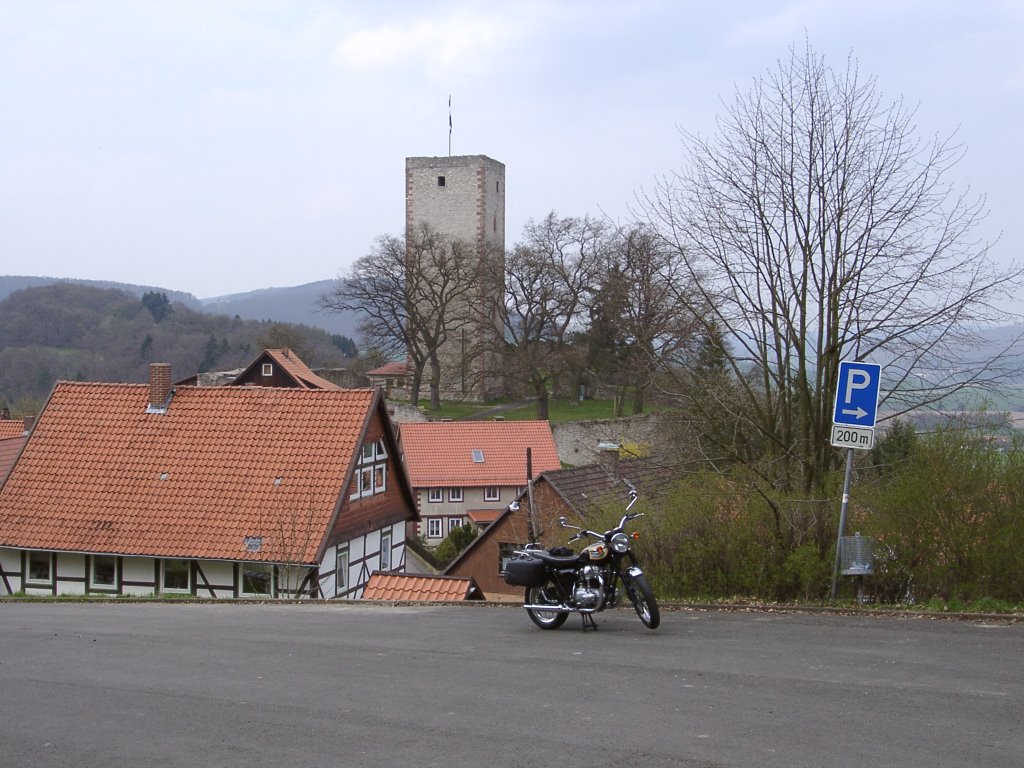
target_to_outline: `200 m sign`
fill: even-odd
[[[870,450],[874,443],[874,428],[857,427],[835,424],[832,429],[831,443],[834,447]]]

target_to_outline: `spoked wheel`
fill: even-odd
[[[555,585],[549,582],[541,586],[526,588],[525,597],[525,605],[549,605],[556,606],[560,605]],[[540,629],[551,630],[557,629],[563,625],[569,614],[555,611],[542,611],[534,609],[526,609],[530,618]]]
[[[638,616],[643,624],[650,629],[656,629],[660,623],[660,613],[657,602],[645,576],[641,574],[635,577],[624,576],[623,583]]]

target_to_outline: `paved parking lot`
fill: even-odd
[[[507,607],[388,607],[361,605],[297,605],[0,603],[0,763],[4,766],[463,766],[812,766],[1024,766],[1024,626],[912,619],[775,614],[671,612],[656,632],[645,630],[630,612],[602,614],[598,633],[583,633],[575,616],[558,632],[536,630],[520,609]]]

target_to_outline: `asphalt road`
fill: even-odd
[[[738,613],[669,612],[653,633],[625,611],[600,615],[600,631],[582,633],[577,616],[555,633],[535,629],[521,609],[506,607],[388,607],[364,605],[300,605],[0,603],[0,767],[223,766],[623,766],[938,767],[942,766],[1024,766],[1024,626],[915,619]]]

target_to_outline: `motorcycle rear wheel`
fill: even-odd
[[[525,605],[548,605],[557,606],[561,604],[557,596],[557,589],[552,582],[548,581],[544,585],[537,587],[527,587],[525,593]],[[540,611],[533,609],[526,609],[530,618],[540,629],[551,630],[557,629],[563,625],[568,618],[568,614],[554,611]]]
[[[637,576],[624,578],[624,584],[637,614],[643,624],[648,628],[653,630],[660,625],[660,611],[652,590],[643,574]]]

